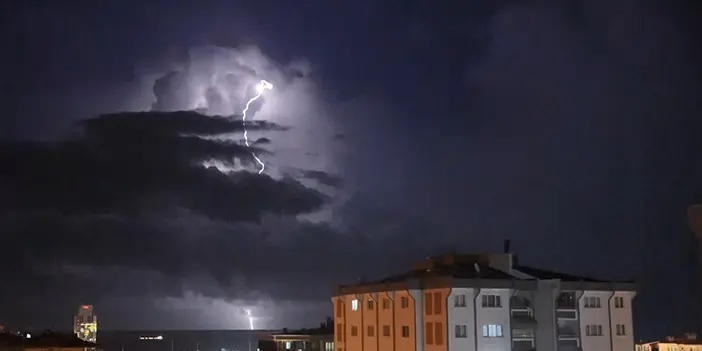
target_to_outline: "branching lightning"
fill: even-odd
[[[247,111],[249,110],[251,104],[255,101],[261,97],[265,90],[271,90],[273,87],[273,85],[265,80],[261,80],[256,88],[257,94],[253,97],[246,103],[245,107],[242,112],[242,119],[244,127],[244,132],[245,146],[250,147],[248,138],[248,134],[246,128]],[[265,169],[265,165],[259,157],[252,151],[252,156],[261,167],[258,173],[259,174],[263,173]],[[247,310],[249,317],[250,315],[250,310]],[[253,323],[251,319],[251,325],[253,330]]]
[[[253,318],[252,314],[251,309],[244,309],[244,313],[245,313],[249,320],[250,328],[250,330],[254,330]]]

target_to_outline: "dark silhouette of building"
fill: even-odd
[[[320,328],[304,329],[291,331],[284,329],[278,333],[267,333],[260,336],[258,342],[258,349],[261,351],[285,351],[289,350],[293,351],[335,351],[333,336],[334,330],[332,317],[327,317],[326,321],[320,324]]]
[[[42,351],[46,350],[61,351],[92,351],[97,350],[97,345],[80,339],[74,335],[70,334],[65,334],[47,330],[42,333],[8,332],[0,333],[0,350],[7,351]]]

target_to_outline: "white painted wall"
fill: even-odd
[[[581,347],[583,351],[611,351],[611,330],[609,316],[609,300],[613,293],[610,291],[584,291],[582,296],[579,300],[580,332],[581,336]],[[586,329],[587,325],[602,325],[602,336],[587,336]],[[600,308],[584,308],[587,297],[600,297]]]
[[[483,351],[504,351],[511,350],[511,335],[509,299],[512,295],[512,289],[481,289],[476,300],[476,307],[477,323],[475,331],[478,342],[478,350]],[[503,336],[496,338],[483,337],[483,333],[482,326],[492,324],[502,325]],[[499,295],[501,298],[501,303],[502,307],[498,308],[489,307],[483,308],[481,300],[483,295]]]
[[[475,317],[474,300],[477,293],[477,289],[471,288],[452,288],[447,301],[448,337],[448,351],[456,350],[465,351],[476,351],[476,339],[479,335],[475,323]],[[455,325],[466,325],[466,338],[456,338]],[[455,296],[465,295],[466,307],[454,307]]]
[[[423,312],[424,308],[423,301],[423,291],[420,289],[409,289],[408,291],[411,296],[414,300],[415,304],[415,329],[416,351],[424,351],[424,333]]]
[[[634,331],[632,313],[632,305],[636,292],[615,292],[614,297],[622,297],[624,304],[623,308],[615,308],[615,298],[612,298],[609,305],[611,320],[611,328],[610,332],[612,336],[612,351],[628,351],[633,350],[635,346],[634,337]],[[620,336],[616,335],[616,325],[618,324],[624,325],[626,335]]]

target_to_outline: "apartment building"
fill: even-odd
[[[588,351],[634,351],[632,312],[632,302],[636,294],[635,285],[630,282],[608,282],[517,265],[516,256],[506,253],[487,255],[459,255],[453,254],[429,258],[416,264],[409,272],[377,281],[337,287],[332,300],[334,311],[334,336],[336,351],[500,351],[505,350],[524,351],[528,350],[551,351],[577,350]]]

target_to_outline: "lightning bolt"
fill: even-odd
[[[244,311],[249,320],[250,328],[250,330],[254,330],[254,327],[252,313],[250,309],[244,309]]]
[[[249,109],[251,104],[255,101],[261,97],[265,90],[271,90],[273,87],[273,85],[265,80],[261,80],[256,88],[257,94],[253,97],[246,103],[245,107],[242,112],[242,120],[244,127],[244,133],[245,145],[250,148],[248,137],[248,133],[245,127],[246,127],[247,112]],[[257,155],[252,151],[252,156],[261,167],[258,173],[259,174],[263,173],[265,169],[265,165]],[[250,317],[250,309],[248,313]],[[253,330],[253,324],[251,324],[252,328]]]

